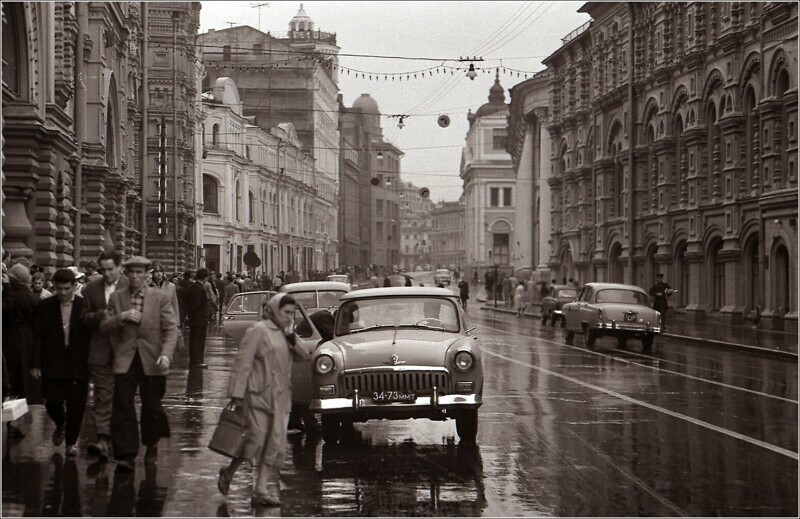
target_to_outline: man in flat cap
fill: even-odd
[[[115,381],[113,407],[111,419],[111,438],[118,471],[134,471],[140,439],[135,406],[135,396],[138,387],[141,400],[141,443],[148,448],[144,459],[147,464],[156,463],[158,455],[157,447],[159,439],[170,436],[169,422],[161,404],[166,388],[166,378],[177,343],[177,321],[171,300],[165,292],[148,287],[145,282],[150,262],[141,256],[135,256],[123,263],[129,280],[128,288],[114,292],[109,299],[106,317],[100,325],[101,332],[109,336],[113,347]]]

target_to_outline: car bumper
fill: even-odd
[[[659,334],[663,331],[660,326],[655,326],[636,324],[618,323],[613,321],[611,322],[596,323],[592,328],[600,331],[609,332],[620,331],[632,333],[639,333],[644,334],[648,333],[653,334]]]
[[[310,411],[324,414],[351,413],[390,417],[395,414],[406,415],[410,413],[424,415],[432,412],[466,410],[479,408],[482,403],[482,396],[478,394],[450,394],[435,396],[421,396],[416,398],[414,402],[374,403],[370,397],[348,398],[332,398],[311,400]]]

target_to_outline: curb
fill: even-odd
[[[699,345],[707,345],[734,350],[745,351],[755,354],[779,357],[797,362],[799,358],[797,353],[742,344],[711,339],[686,336],[669,333],[663,333],[662,336],[671,339]],[[498,307],[496,308],[483,304],[480,308],[485,311],[496,312],[514,315],[517,313],[513,310]],[[542,316],[533,313],[525,312],[522,317],[536,319]]]

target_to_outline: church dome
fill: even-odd
[[[352,108],[357,109],[361,109],[362,113],[367,114],[376,115],[380,115],[380,111],[377,103],[368,93],[364,93],[354,101]]]
[[[491,115],[507,108],[505,101],[505,90],[501,85],[499,79],[499,72],[498,70],[494,84],[490,89],[488,100],[489,102],[480,107],[474,117],[481,117]]]

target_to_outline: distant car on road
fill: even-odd
[[[437,269],[434,275],[434,281],[438,287],[440,283],[448,287],[451,283],[452,278],[452,274],[450,270],[446,269]]]
[[[311,404],[310,410],[321,414],[323,439],[327,442],[336,443],[343,429],[350,429],[353,423],[376,419],[391,419],[427,418],[435,420],[455,419],[458,436],[465,444],[475,441],[478,427],[478,408],[482,405],[483,373],[480,345],[468,325],[465,314],[452,291],[438,288],[393,287],[359,290],[342,296],[341,305],[337,313],[333,339],[319,346],[312,357],[314,387],[317,394]]]
[[[597,339],[606,336],[616,337],[621,347],[628,338],[640,339],[644,350],[651,349],[655,336],[662,333],[662,315],[650,307],[648,294],[639,286],[608,283],[589,283],[584,286],[575,302],[562,305],[566,331],[565,341],[571,345],[576,333],[585,334],[587,348],[593,348]]]
[[[541,306],[542,324],[547,324],[548,319],[553,327],[558,319],[564,327],[562,307],[565,304],[576,300],[578,295],[578,288],[566,285],[550,285],[547,296],[543,298]]]
[[[345,275],[328,275],[326,281],[331,282],[337,282],[345,284],[351,287],[351,282],[350,284],[349,276]]]

